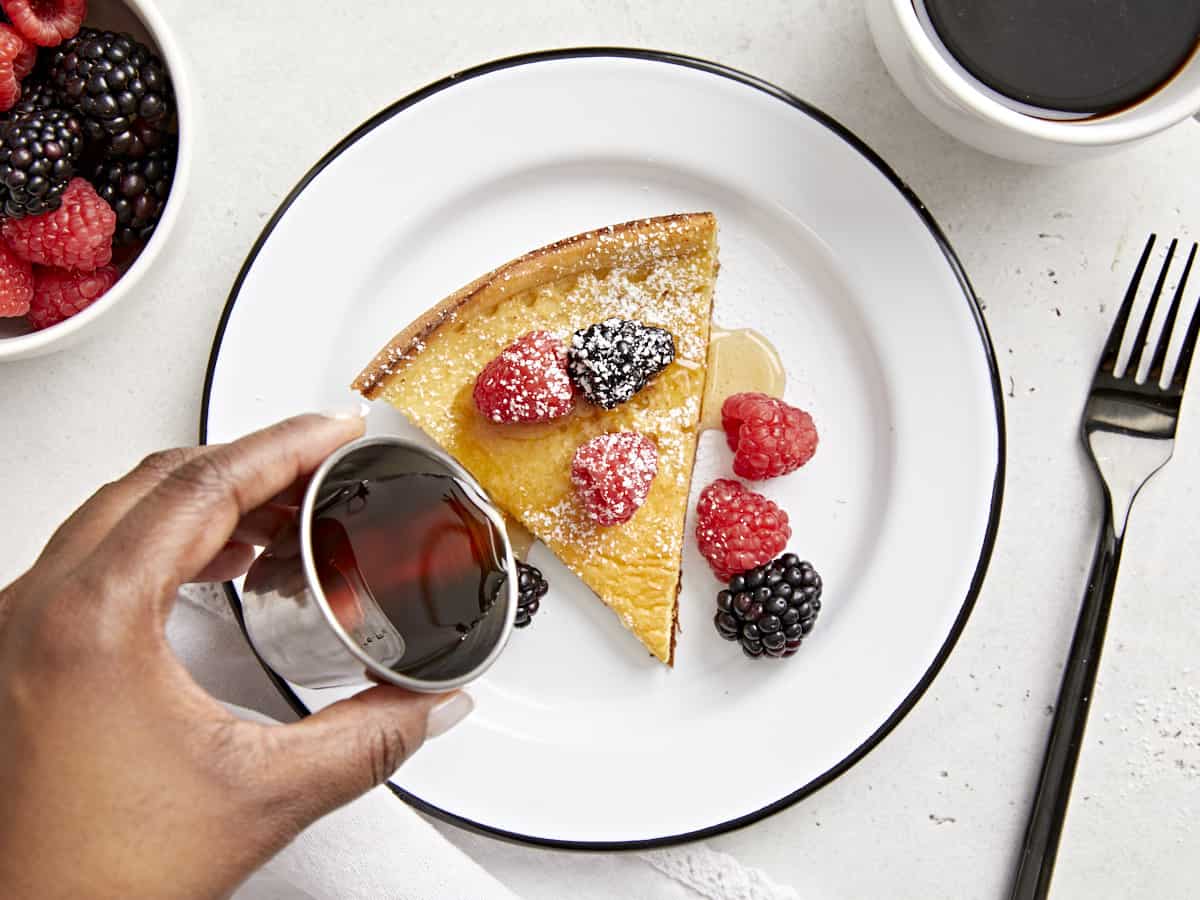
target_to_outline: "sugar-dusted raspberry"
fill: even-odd
[[[496,423],[512,423],[545,421],[566,415],[572,411],[574,391],[566,369],[566,352],[562,341],[545,331],[532,331],[518,338],[485,366],[476,379],[473,395],[476,406],[485,417]]]
[[[29,310],[34,291],[32,268],[28,262],[19,258],[9,250],[7,246],[0,242],[0,317],[9,317],[25,315]]]
[[[571,480],[589,516],[602,527],[620,524],[629,520],[644,503],[657,472],[658,457],[655,443],[636,431],[601,434],[579,447],[572,458]]]
[[[734,451],[733,470],[736,475],[753,480],[760,480],[779,476],[795,470],[809,461],[817,449],[818,439],[816,428],[809,414],[778,399],[761,393],[748,392],[735,394],[727,398],[722,407],[722,425],[730,448]]]
[[[119,273],[114,266],[105,266],[90,272],[83,272],[37,266],[33,271],[33,298],[27,315],[30,322],[38,329],[43,329],[69,318],[88,307],[106,293],[118,279]]]
[[[3,221],[0,232],[17,255],[35,264],[86,271],[90,271],[111,262],[112,240],[116,225],[116,214],[85,179],[72,178],[63,194],[59,208],[48,213]]]
[[[87,10],[87,0],[0,0],[0,4],[15,28],[24,38],[39,46],[55,46],[77,34],[84,20]]]
[[[766,563],[783,550],[791,534],[787,514],[768,498],[747,489],[738,482],[730,479],[719,479],[706,487],[701,493],[697,509],[698,516],[696,534],[699,549],[719,579],[726,581],[735,575]]]

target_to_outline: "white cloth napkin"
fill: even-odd
[[[515,900],[516,896],[445,839],[413,811],[397,801],[387,788],[378,788],[313,824],[242,886],[234,895],[234,900],[272,900],[295,897],[316,900],[420,900],[443,897],[469,897],[484,900]],[[235,714],[246,718],[270,723],[269,717],[226,703]]]
[[[794,889],[774,883],[763,873],[701,843],[637,854],[592,854],[555,852],[507,844],[426,819],[381,787],[311,826],[240,889],[234,900],[369,900],[511,899],[517,896],[505,884],[515,887],[529,900],[567,896],[580,900],[626,896],[658,900],[800,900]],[[168,641],[200,684],[242,716],[290,721],[296,717],[269,684],[235,623],[220,585],[186,585],[167,625]]]
[[[421,900],[467,897],[483,900],[515,900],[516,896],[436,831],[426,820],[381,786],[312,825],[242,886],[235,895],[236,900],[291,900]],[[198,681],[236,714],[261,721],[295,718],[264,680],[260,669],[227,611],[221,592],[189,586],[184,595],[189,603],[178,603],[168,623],[168,640]],[[227,701],[253,704],[271,715],[267,716]]]

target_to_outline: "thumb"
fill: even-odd
[[[468,694],[460,692],[439,695],[415,693],[390,685],[379,685],[336,703],[299,722],[274,730],[277,744],[273,772],[275,784],[288,799],[283,805],[295,816],[298,830],[382,783],[429,738],[444,733],[468,715],[475,705]]]

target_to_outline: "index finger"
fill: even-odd
[[[243,515],[273,498],[299,478],[313,471],[333,450],[363,433],[364,423],[360,417],[341,418],[310,414],[288,419],[199,456],[172,471],[131,509],[96,549],[84,567],[93,580],[110,577],[126,591],[155,598],[165,615],[179,585],[193,578],[223,549]]]
[[[189,447],[159,451],[148,456],[126,475],[101,487],[61,524],[48,541],[38,559],[39,565],[50,566],[62,571],[67,571],[86,558],[102,540],[114,524],[122,519],[136,503],[176,467],[185,464],[196,456],[211,451],[212,447]]]

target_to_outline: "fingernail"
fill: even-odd
[[[447,732],[470,714],[474,708],[474,702],[470,695],[463,692],[459,692],[439,703],[431,709],[428,715],[426,729],[426,738],[435,738]]]
[[[323,410],[320,414],[326,417],[339,420],[365,419],[370,410],[370,404],[363,399],[349,401],[344,405]]]

